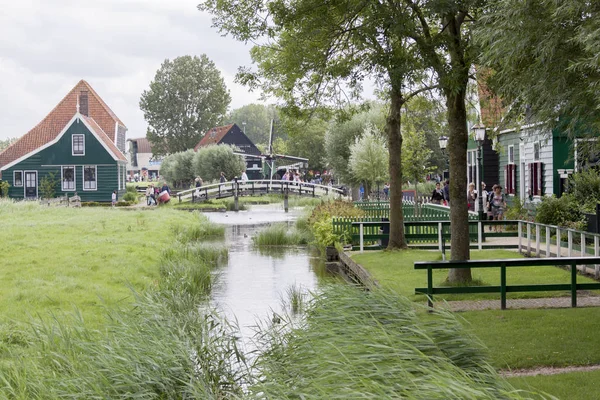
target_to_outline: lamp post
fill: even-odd
[[[441,150],[444,155],[446,155],[446,150],[448,141],[448,137],[446,136],[442,136],[438,138],[439,142],[439,145]],[[449,171],[449,161],[450,160],[446,159],[446,166]],[[446,179],[445,178],[443,172],[442,176],[443,174],[442,178]],[[449,176],[449,172],[448,170],[448,174]]]
[[[479,220],[483,222],[483,198],[482,194],[481,183],[483,180],[483,175],[482,152],[482,148],[485,138],[486,129],[484,125],[480,123],[473,126],[471,129],[474,133],[475,139],[477,143],[478,147],[478,156],[477,158],[479,170],[477,186],[478,190],[479,206]]]
[[[245,135],[246,131],[246,122],[242,122],[243,128],[243,132]]]

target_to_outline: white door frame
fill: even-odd
[[[38,179],[38,171],[36,170],[27,170],[23,171],[23,176],[24,198],[26,201],[27,197],[27,187],[28,189],[27,182],[27,174],[30,173],[34,173],[35,175],[35,186],[36,192],[35,199],[39,198],[38,192],[39,188]]]

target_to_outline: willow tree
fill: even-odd
[[[406,248],[402,211],[402,180],[401,159],[402,155],[401,116],[402,105],[416,94],[430,88],[421,78],[431,76],[423,73],[421,61],[404,26],[409,24],[404,6],[397,6],[394,1],[383,2],[367,0],[291,0],[203,0],[198,9],[212,12],[214,25],[223,33],[230,34],[238,40],[258,43],[251,49],[251,56],[258,69],[240,68],[238,80],[269,95],[279,98],[285,103],[287,111],[297,113],[323,105],[341,104],[360,99],[365,79],[374,79],[384,89],[389,100],[386,131],[389,154],[390,196],[390,232],[389,249]]]

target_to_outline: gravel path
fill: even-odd
[[[546,308],[571,308],[571,297],[556,297],[554,298],[520,299],[507,299],[507,309],[523,309]],[[454,311],[472,311],[500,309],[500,299],[495,300],[458,301],[443,302],[439,301],[434,303],[435,307],[447,309]],[[582,295],[577,296],[577,307],[600,307],[600,296]]]
[[[580,366],[558,367],[541,367],[532,369],[510,370],[501,370],[500,374],[505,377],[523,377],[527,376],[548,375],[552,375],[573,372],[586,372],[591,371],[600,370],[600,365],[592,365],[588,366]]]

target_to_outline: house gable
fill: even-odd
[[[194,150],[197,151],[201,147],[213,144],[226,144],[233,145],[239,148],[241,152],[248,154],[258,155],[262,154],[254,144],[243,132],[236,124],[231,124],[224,126],[213,128],[206,132],[201,141],[195,146]]]

